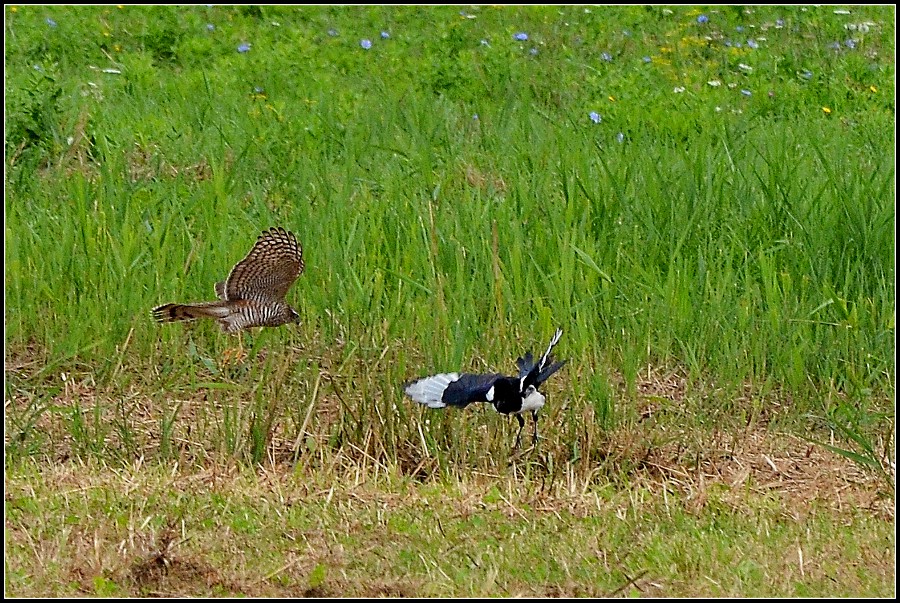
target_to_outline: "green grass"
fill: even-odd
[[[708,482],[731,489],[734,475],[722,476],[720,452],[764,439],[748,456],[725,459],[757,480],[783,452],[792,464],[819,450],[845,471],[862,471],[853,492],[893,496],[895,340],[895,12],[891,7],[751,7],[133,7],[5,7],[5,455],[7,482],[25,493],[57,464],[83,466],[89,484],[141,462],[151,473],[149,489],[227,467],[225,497],[243,495],[255,533],[224,552],[211,543],[234,522],[216,514],[190,531],[203,544],[180,558],[192,580],[156,586],[173,594],[335,593],[464,596],[656,593],[635,577],[665,585],[664,596],[883,596],[894,590],[886,559],[873,552],[852,577],[841,544],[868,552],[884,541],[884,521],[832,508],[841,491],[831,473],[803,485],[812,518],[809,529],[779,512],[789,480],[753,491],[722,511],[701,505],[692,516],[655,502],[630,519],[633,535],[607,533],[603,521],[616,506],[595,509],[600,520],[541,512],[523,527],[525,543],[488,540],[518,529],[492,506],[471,535],[458,517],[444,524],[479,563],[455,575],[418,501],[389,511],[396,533],[423,534],[383,559],[367,554],[358,567],[306,555],[284,578],[275,570],[295,558],[271,540],[281,510],[253,499],[245,480],[262,466],[295,484],[345,479],[335,468],[389,475],[366,486],[366,501],[389,499],[397,489],[470,505],[460,483],[485,493],[508,484],[581,483],[577,496],[549,488],[549,508],[606,497],[607,503],[668,482],[648,466],[685,473],[670,504],[688,508]],[[235,367],[220,362],[233,341],[211,323],[154,325],[148,310],[164,302],[206,300],[263,229],[277,225],[292,229],[303,244],[306,270],[288,296],[304,322],[244,336],[250,358]],[[516,423],[490,411],[428,412],[402,396],[403,382],[442,371],[513,371],[516,356],[543,347],[557,326],[565,331],[556,354],[570,361],[548,384],[539,446],[508,464]],[[29,545],[22,530],[50,504],[49,525],[83,513],[98,518],[94,500],[70,510],[58,483],[8,521],[8,594],[140,594],[143,583],[125,570],[140,554],[114,555],[122,525],[105,532],[97,564],[73,564],[56,532]],[[347,552],[377,550],[379,544],[345,531],[345,518],[307,492],[322,540]],[[576,542],[595,542],[598,550],[638,549],[629,561],[593,566]],[[793,565],[801,538],[822,555],[808,574]],[[179,505],[164,497],[161,515],[139,530],[151,541]],[[546,549],[562,560],[517,568],[499,548],[530,560]],[[127,499],[127,484],[111,481],[100,498]],[[772,530],[754,536],[742,558],[741,534],[764,524]],[[360,587],[367,577],[386,576],[384,592]],[[361,505],[361,520],[377,523],[377,506]],[[790,551],[789,558],[765,559],[762,550]],[[572,534],[556,545],[548,538],[561,530]],[[271,563],[253,569],[256,553]]]

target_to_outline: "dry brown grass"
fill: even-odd
[[[573,474],[550,487],[525,481],[514,470],[503,474],[474,473],[457,481],[444,495],[436,481],[418,487],[395,474],[378,476],[351,457],[338,453],[333,467],[301,474],[291,465],[272,463],[249,471],[234,463],[187,467],[171,464],[169,469],[137,463],[116,467],[91,462],[41,463],[35,467],[41,483],[22,475],[6,478],[7,505],[29,496],[68,508],[67,514],[90,509],[73,524],[62,523],[59,531],[37,529],[36,517],[21,522],[7,520],[7,541],[15,550],[32,552],[12,565],[31,564],[31,573],[57,583],[36,585],[33,591],[9,593],[24,596],[65,592],[74,583],[78,594],[95,596],[99,579],[115,584],[119,594],[131,596],[214,596],[232,593],[247,596],[421,596],[430,592],[422,573],[403,577],[379,566],[395,564],[395,550],[415,547],[415,538],[372,528],[399,513],[441,510],[437,528],[448,549],[479,550],[461,526],[493,514],[524,525],[537,520],[571,531],[578,522],[604,516],[621,520],[654,510],[661,522],[681,509],[703,518],[708,494],[738,513],[754,513],[760,500],[778,501],[779,515],[792,525],[804,525],[806,513],[851,517],[862,508],[886,523],[893,523],[893,506],[877,483],[858,472],[847,460],[824,451],[807,452],[804,443],[749,436],[727,461],[697,469],[673,464],[678,459],[661,450],[631,475],[632,484],[606,484],[603,497]],[[686,588],[654,575],[628,574],[618,553],[597,537],[592,549],[577,553],[576,560],[596,549],[610,573],[624,571],[618,588],[599,587],[574,579],[540,586],[502,581],[487,588],[509,596],[598,596],[624,594],[662,595]],[[188,501],[212,497],[227,501],[224,506],[260,512],[263,532],[234,532],[226,516],[204,529],[201,519],[222,514],[208,510],[188,512]],[[820,549],[803,561],[803,547],[784,552],[784,563],[809,576],[832,576],[822,559],[841,559],[843,551]],[[280,515],[313,507],[317,518],[305,529],[278,529]],[[880,567],[887,576],[893,571],[893,553],[860,548],[866,558],[853,562]],[[104,519],[103,500],[134,500],[127,512]],[[320,565],[328,572],[320,581],[310,581]],[[483,566],[488,559],[472,558],[473,568]]]
[[[685,412],[686,378],[677,372],[647,369],[636,382],[636,398],[629,403],[637,417],[609,433],[581,433],[586,451],[581,460],[571,464],[573,472],[567,479],[580,481],[584,487],[609,478],[611,467],[624,468],[628,479],[697,496],[714,483],[734,489],[741,485],[757,494],[768,491],[781,493],[799,502],[828,500],[839,512],[844,504],[863,504],[893,518],[892,505],[883,504],[884,479],[847,459],[791,434],[771,429],[767,420],[757,420],[738,430],[730,426],[701,430],[680,419]],[[217,464],[222,451],[212,436],[227,399],[204,387],[148,398],[144,384],[135,383],[113,394],[98,388],[87,366],[83,372],[43,373],[41,390],[58,389],[48,402],[57,409],[79,408],[85,417],[97,417],[101,425],[108,426],[126,420],[130,442],[121,441],[122,430],[109,429],[104,433],[104,448],[151,460],[159,454],[160,421],[170,413],[176,414],[170,439],[182,466]],[[395,463],[402,474],[423,481],[440,474],[437,460],[417,441],[402,442],[395,457],[385,458],[376,428],[366,430],[359,441],[341,441],[337,450],[329,449],[329,435],[344,413],[362,404],[348,398],[334,359],[315,358],[320,370],[315,383],[298,383],[304,391],[312,391],[313,405],[303,412],[303,435],[292,422],[281,419],[273,425],[265,454],[271,463],[291,468],[311,443],[318,452],[311,458],[300,458],[301,463],[334,468],[348,462],[364,470],[386,470]],[[41,453],[50,462],[65,461],[77,456],[66,412],[40,413],[34,427],[49,444]],[[553,413],[561,410],[550,408],[542,429],[545,438],[537,449],[527,449],[511,459],[540,464],[567,457],[552,433]],[[7,374],[34,383],[37,363],[18,357],[8,359]],[[22,390],[5,400],[7,415],[21,413],[34,396]],[[507,463],[501,458],[495,463],[472,465],[469,470],[504,473]],[[777,413],[781,402],[774,396],[766,400],[769,415]],[[515,426],[499,417],[491,425],[514,432]],[[593,425],[592,409],[585,405],[584,424]],[[4,435],[7,446],[16,433],[8,428]],[[620,376],[613,376],[621,395],[625,396]]]
[[[319,378],[297,386],[310,395],[301,401],[297,422],[281,419],[271,427],[264,462],[251,469],[241,454],[230,455],[217,440],[228,395],[203,388],[148,397],[146,385],[135,383],[114,394],[97,387],[90,370],[37,374],[37,364],[24,358],[8,358],[7,375],[55,393],[48,402],[61,411],[41,413],[33,427],[44,444],[23,470],[6,475],[7,506],[28,498],[51,506],[48,517],[57,528],[42,530],[37,516],[24,513],[7,520],[7,542],[18,555],[10,567],[41,579],[29,589],[16,589],[15,596],[119,594],[129,596],[337,596],[401,597],[448,593],[438,554],[422,552],[424,570],[405,576],[395,572],[395,548],[411,549],[421,543],[405,535],[387,536],[371,526],[399,513],[416,515],[441,505],[441,524],[427,542],[449,540],[443,555],[461,554],[484,582],[458,591],[513,596],[719,595],[732,592],[709,581],[684,583],[646,570],[634,570],[601,535],[591,536],[595,552],[575,551],[571,563],[602,563],[611,581],[600,586],[570,576],[543,585],[509,579],[487,560],[477,556],[479,536],[443,535],[490,513],[512,524],[543,518],[565,531],[599,516],[624,520],[646,514],[658,521],[684,512],[700,521],[723,511],[750,517],[766,506],[791,526],[826,514],[838,523],[861,512],[888,525],[895,521],[893,492],[882,477],[835,453],[757,420],[737,429],[722,426],[703,430],[685,420],[691,403],[685,378],[676,371],[646,370],[635,385],[634,416],[609,433],[581,432],[582,457],[571,461],[552,420],[561,408],[550,409],[539,446],[512,456],[476,458],[448,468],[415,438],[399,446],[395,455],[386,454],[374,427],[358,437],[329,441],[347,408],[359,402],[348,398],[337,361],[318,357]],[[261,535],[238,533],[224,520],[203,528],[185,509],[189,501],[212,496],[261,514]],[[798,543],[778,564],[793,580],[834,580],[835,573],[844,552],[818,543],[816,551]],[[88,451],[70,432],[73,407],[103,428],[101,451]],[[315,525],[298,532],[279,532],[277,516],[306,508],[320,509]],[[893,552],[860,547],[867,571],[893,576]],[[8,418],[25,410],[34,394],[15,388],[6,401],[6,445],[15,435]],[[110,522],[97,507],[97,499],[134,499],[133,508]],[[161,455],[160,421],[174,412],[170,453]],[[515,429],[492,414],[491,429]],[[59,524],[60,517],[84,512],[75,522]],[[841,578],[852,592],[853,566]],[[593,425],[592,409],[586,404],[582,421]],[[108,428],[125,419],[129,430]],[[780,405],[775,399],[769,415],[776,416]]]

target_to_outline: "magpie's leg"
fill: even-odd
[[[536,410],[532,410],[532,414],[534,425],[534,429],[533,440],[536,445],[539,438],[538,435],[538,430],[537,426],[538,420],[538,414]]]
[[[521,434],[525,424],[525,421],[521,414],[515,414],[516,418],[520,426],[514,447],[515,450],[520,446],[520,442]]]

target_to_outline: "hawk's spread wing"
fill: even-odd
[[[246,257],[235,265],[226,281],[215,285],[216,293],[220,298],[231,301],[246,299],[261,301],[283,301],[288,290],[303,271],[302,249],[294,234],[280,227],[276,227],[263,232]]]

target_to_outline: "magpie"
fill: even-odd
[[[461,373],[442,373],[405,383],[405,393],[418,403],[437,409],[449,406],[463,408],[474,402],[490,402],[497,412],[515,416],[520,426],[513,449],[518,449],[525,422],[523,414],[530,411],[534,422],[533,442],[538,441],[537,420],[538,411],[544,406],[546,397],[538,391],[539,386],[564,365],[566,360],[554,362],[550,353],[562,335],[562,330],[558,328],[541,358],[536,363],[530,351],[516,361],[519,372],[517,377],[505,376],[500,373],[481,374]]]

